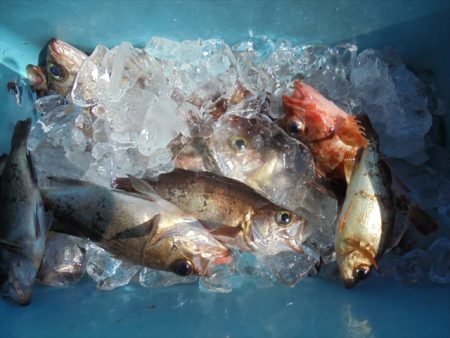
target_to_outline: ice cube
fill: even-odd
[[[369,49],[359,54],[350,76],[355,96],[362,101],[361,111],[367,114],[377,134],[381,152],[388,157],[405,158],[422,150],[425,146],[424,136],[431,127],[432,119],[428,109],[424,86],[401,62],[398,56],[391,50],[381,52]]]
[[[429,278],[432,282],[442,284],[446,283],[450,283],[450,239],[441,237],[436,240],[429,248],[427,251],[427,256],[429,260],[431,266],[428,274]]]
[[[66,97],[59,95],[48,95],[38,99],[34,102],[34,106],[41,114],[45,114],[55,109],[61,109],[61,106],[66,106],[70,103],[69,102]]]
[[[98,281],[97,288],[104,290],[112,290],[118,287],[122,286],[127,285],[136,274],[141,268],[140,266],[134,265],[127,262],[122,262],[112,275]]]
[[[107,71],[105,65],[102,66],[103,60],[109,49],[99,44],[94,50],[90,56],[86,58],[77,74],[71,93],[71,98],[72,102],[81,107],[90,107],[96,105],[100,100],[104,94],[109,81],[110,74]]]
[[[397,270],[394,276],[395,279],[405,284],[410,285],[421,284],[425,283],[428,279],[429,265],[429,261],[426,252],[420,249],[414,249],[403,255],[398,265],[397,266]]]
[[[196,276],[187,276],[185,277],[179,276],[171,272],[164,271],[160,271],[148,268],[143,268],[139,274],[139,283],[144,287],[168,287],[173,285],[182,284],[186,284],[196,282],[199,278]]]
[[[212,292],[227,293],[231,292],[233,288],[232,275],[232,271],[229,266],[216,266],[210,277],[199,277],[199,291],[207,293]]]
[[[283,251],[273,255],[258,255],[257,257],[263,267],[274,276],[277,281],[283,284],[290,286],[294,285],[307,276],[310,271],[320,260],[320,256],[312,250],[305,246],[304,249],[304,253],[300,253],[292,251]]]
[[[50,231],[47,236],[44,255],[38,272],[37,279],[41,284],[53,286],[67,286],[78,282],[84,275],[86,271],[84,241],[78,238]]]
[[[86,257],[87,261],[86,266],[86,270],[89,276],[96,282],[99,289],[110,290],[128,284],[132,278],[138,271],[141,267],[120,260],[115,258],[105,250],[92,243],[88,243],[86,246]]]

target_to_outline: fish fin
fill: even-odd
[[[115,189],[118,189],[131,192],[135,192],[136,191],[133,187],[130,178],[126,177],[115,177],[117,178],[113,178],[111,182],[111,187]]]
[[[139,238],[141,237],[150,235],[151,238],[156,231],[161,218],[159,213],[149,220],[139,225],[129,229],[127,229],[114,235],[110,240],[115,240],[135,238]]]
[[[232,238],[236,238],[242,231],[243,230],[239,227],[223,226],[222,227],[211,230],[210,233],[214,236]]]
[[[351,184],[350,183],[351,177],[352,177],[355,165],[355,158],[344,158],[343,163],[344,174],[347,185]]]
[[[152,186],[149,183],[142,179],[137,178],[131,175],[128,175],[130,182],[131,187],[136,191],[144,195],[151,201],[156,201],[162,199]]]
[[[19,253],[21,252],[21,248],[18,244],[11,242],[10,242],[6,240],[0,239],[0,247],[2,247],[12,252]]]
[[[65,177],[48,176],[47,178],[52,184],[53,185],[63,185],[76,186],[89,185],[94,184],[82,180]]]
[[[45,211],[42,202],[38,202],[37,204],[36,202],[35,219],[35,233],[36,239],[38,239],[42,236],[45,236],[50,228],[53,220],[53,212],[50,210]]]
[[[26,156],[26,157],[28,165],[33,183],[37,186],[38,184],[37,178],[37,174],[34,166],[33,163],[31,155],[28,150]]]
[[[31,127],[32,119],[30,118],[26,118],[28,119],[17,121],[16,125],[15,125],[13,134],[11,142],[11,149],[16,149],[20,147],[25,147],[26,149],[26,145],[28,137]]]
[[[336,118],[335,129],[336,135],[338,135],[341,140],[348,145],[362,148],[367,147],[368,141],[365,129],[359,121],[356,116],[348,115],[347,117],[337,116]]]

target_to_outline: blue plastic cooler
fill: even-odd
[[[360,48],[392,46],[399,51],[405,63],[433,70],[436,74],[439,95],[450,101],[450,1],[364,1],[354,0],[332,1],[68,1],[42,0],[16,1],[0,0],[0,153],[8,151],[10,138],[15,121],[31,115],[26,96],[22,108],[18,107],[14,99],[6,90],[6,82],[25,76],[25,66],[29,63],[36,64],[41,49],[52,36],[69,42],[89,52],[99,43],[111,46],[128,40],[136,46],[143,46],[152,35],[178,40],[220,38],[231,44],[247,38],[252,34],[286,38],[301,43],[335,43],[345,41],[355,41]],[[150,289],[131,285],[107,292],[96,290],[94,283],[86,277],[80,284],[67,288],[34,287],[33,304],[25,308],[0,300],[0,337],[189,337],[441,337],[450,337],[450,286],[407,287],[391,280],[383,280],[374,276],[349,291],[340,283],[310,277],[292,288],[280,286],[260,289],[252,286],[245,286],[228,294],[201,294],[196,284],[159,289]],[[450,127],[450,118],[447,114],[447,134]]]

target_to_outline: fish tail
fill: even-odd
[[[13,136],[11,142],[11,149],[25,148],[26,150],[28,136],[31,128],[31,124],[32,120],[31,118],[27,118],[26,120],[19,120],[16,124],[14,129]]]

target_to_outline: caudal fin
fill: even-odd
[[[27,120],[20,120],[16,123],[13,134],[11,142],[11,149],[16,149],[22,147],[26,149],[28,136],[31,128],[32,119],[30,118],[25,119]]]

